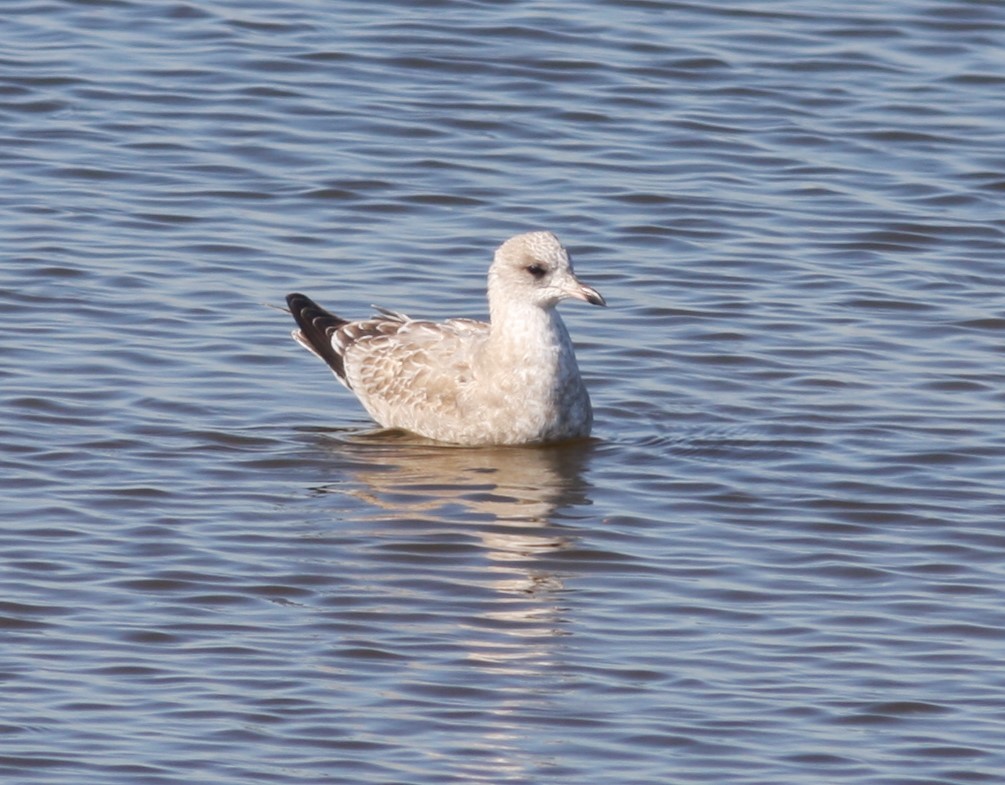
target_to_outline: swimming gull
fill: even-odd
[[[291,333],[295,341],[326,362],[342,384],[354,393],[373,419],[383,427],[403,429],[434,440],[461,445],[511,445],[555,442],[589,435],[592,423],[591,403],[579,371],[571,340],[555,306],[568,297],[603,306],[607,303],[597,291],[576,279],[568,253],[552,232],[538,231],[512,237],[497,249],[488,274],[489,323],[461,318],[437,323],[419,320],[377,307],[379,315],[353,322],[326,311],[305,295],[294,293],[287,296],[288,307],[299,328]]]

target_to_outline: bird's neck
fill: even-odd
[[[566,328],[555,308],[542,308],[536,304],[517,302],[496,303],[490,301],[490,326],[489,347],[493,353],[512,355],[525,355],[528,349],[542,351],[555,358],[567,347],[571,345]]]

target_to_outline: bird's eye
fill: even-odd
[[[536,279],[541,279],[546,273],[546,269],[542,266],[538,264],[532,264],[525,269]]]

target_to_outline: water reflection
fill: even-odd
[[[535,447],[461,448],[447,447],[395,432],[382,431],[340,438],[329,443],[346,477],[318,488],[319,492],[346,495],[364,503],[365,517],[389,525],[401,534],[397,527],[404,526],[409,537],[439,533],[445,550],[456,543],[456,536],[480,542],[488,571],[497,573],[494,589],[508,593],[539,594],[558,587],[556,577],[534,568],[537,559],[570,547],[574,538],[559,519],[576,517],[575,510],[591,505],[584,473],[594,443],[590,441]]]
[[[416,441],[410,437],[381,432],[365,436],[327,435],[325,440],[337,481],[317,489],[349,500],[342,526],[356,530],[358,546],[341,556],[359,566],[373,600],[372,620],[363,603],[355,605],[354,626],[372,624],[368,648],[385,648],[424,665],[387,674],[381,690],[402,697],[393,707],[396,727],[405,717],[424,727],[432,725],[463,734],[465,749],[473,751],[470,771],[461,759],[457,765],[480,781],[531,780],[547,759],[533,753],[533,724],[539,716],[562,715],[562,677],[569,669],[563,641],[571,634],[567,603],[560,601],[568,568],[558,554],[576,544],[574,522],[591,503],[585,474],[595,443],[587,442],[538,448],[458,449]]]
[[[465,532],[477,531],[488,558],[494,562],[523,561],[533,556],[569,546],[570,536],[554,520],[562,516],[574,517],[573,509],[590,505],[583,473],[594,444],[588,441],[542,447],[454,448],[417,440],[406,434],[382,431],[330,441],[330,448],[349,477],[317,489],[322,492],[351,495],[376,511],[372,519],[403,523],[414,529],[418,523],[463,526]],[[530,585],[507,587],[511,590],[530,591],[541,582],[535,579]]]

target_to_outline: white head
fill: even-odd
[[[582,283],[575,277],[568,253],[554,234],[546,231],[537,231],[511,237],[497,249],[489,273],[489,297],[491,306],[494,311],[499,297],[533,303],[546,310],[553,308],[562,300],[572,298],[602,306],[606,305],[604,298],[594,289]]]

